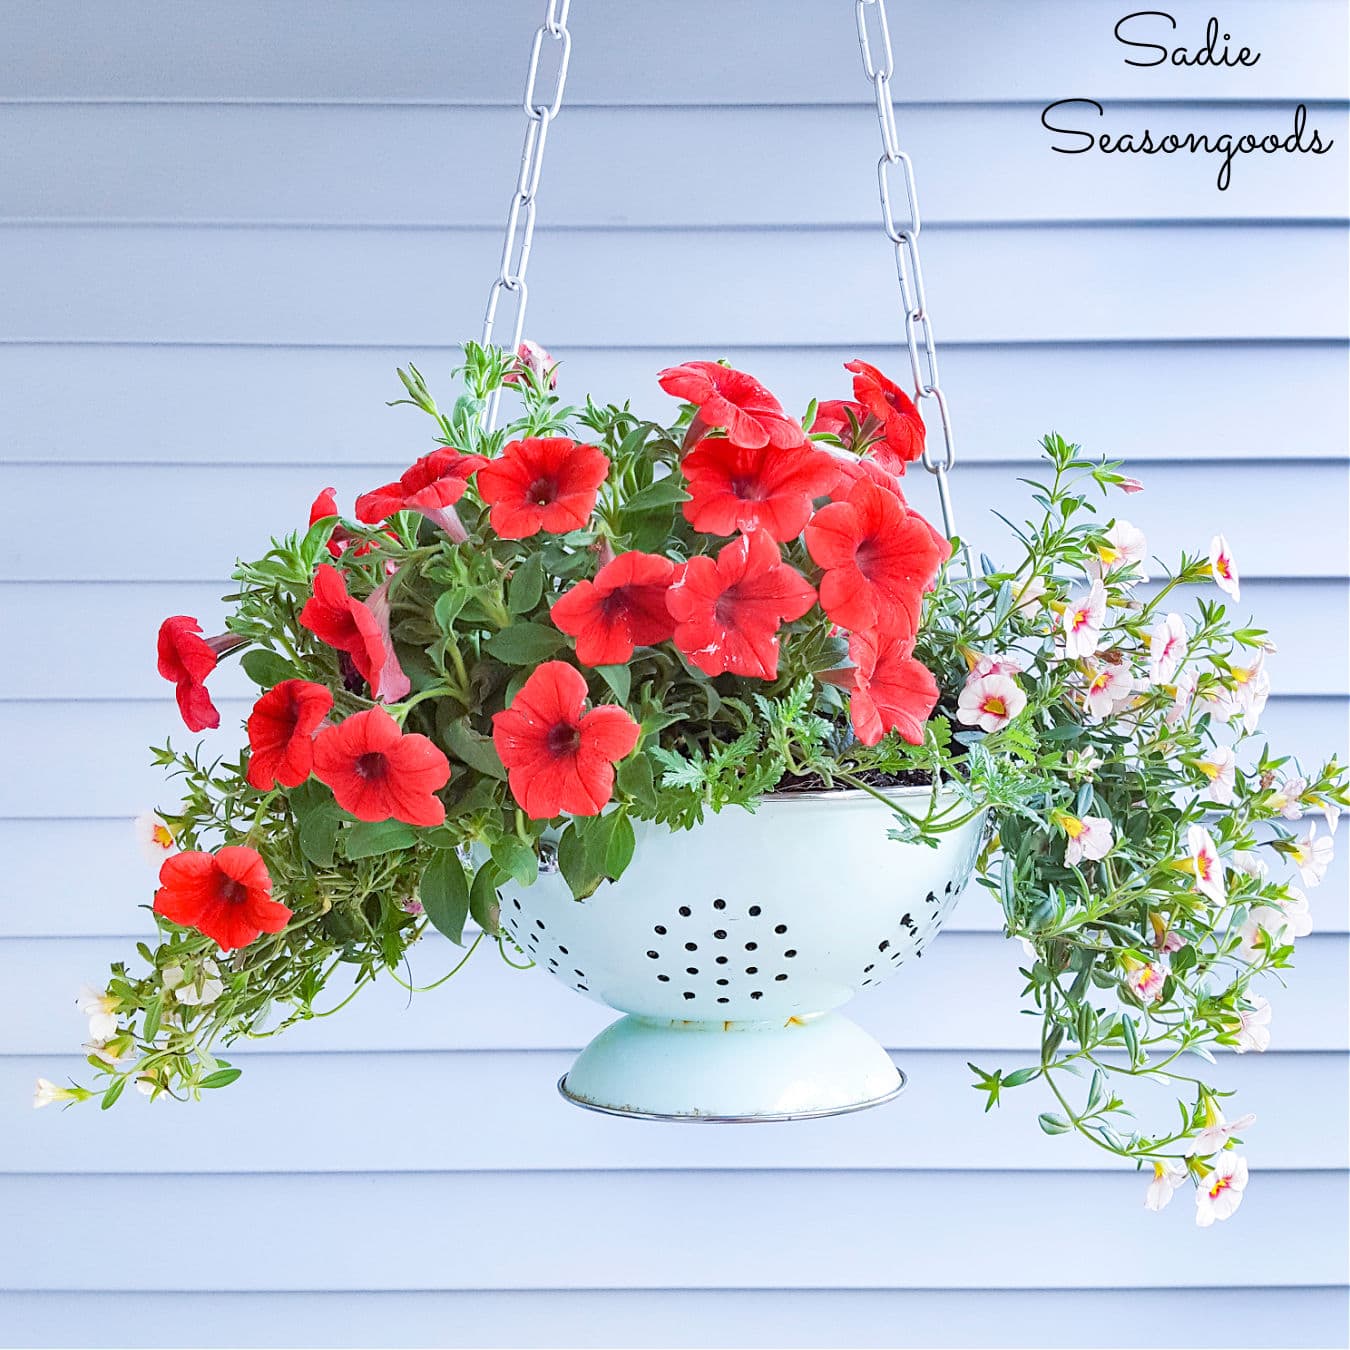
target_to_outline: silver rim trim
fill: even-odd
[[[704,1115],[684,1113],[658,1113],[598,1104],[577,1096],[568,1090],[566,1073],[558,1080],[557,1088],[561,1096],[573,1105],[601,1114],[639,1120],[700,1124],[739,1124],[778,1123],[823,1118],[854,1113],[884,1104],[894,1099],[904,1091],[908,1082],[906,1073],[897,1068],[900,1080],[896,1087],[880,1096],[856,1103],[818,1110],[788,1113],[741,1115]]]

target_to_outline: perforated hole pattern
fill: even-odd
[[[652,979],[661,986],[673,986],[692,1010],[728,1004],[734,992],[758,1001],[771,989],[790,984],[798,952],[787,923],[773,923],[758,903],[737,914],[726,899],[718,896],[707,905],[682,904],[666,922],[653,924],[645,954]],[[930,891],[920,903],[917,913],[907,912],[899,918],[894,936],[880,940],[874,958],[861,971],[860,985],[870,987],[903,962],[910,951],[919,958],[959,885],[949,881],[941,895]],[[568,960],[568,949],[551,940],[544,920],[527,921],[517,900],[513,900],[505,922],[517,942],[532,959],[580,992],[589,992],[585,972]]]

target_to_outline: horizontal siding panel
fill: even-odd
[[[203,743],[211,754],[234,754],[243,744],[242,725],[250,704],[233,700],[221,701],[222,730],[197,737],[183,730],[168,685],[160,701],[112,704],[36,702],[0,704],[0,738],[15,764],[25,765],[25,774],[0,781],[0,818],[131,817],[146,808],[165,804],[172,791],[150,760],[148,745],[162,745],[167,737],[180,749]],[[1337,752],[1344,761],[1348,737],[1347,704],[1343,698],[1273,698],[1263,718],[1263,730],[1281,753],[1294,755],[1310,766]]]
[[[0,854],[7,862],[0,885],[0,937],[140,937],[155,932],[155,925],[143,907],[149,903],[155,887],[155,866],[140,853],[129,819],[0,820]],[[1317,932],[1350,932],[1350,820],[1349,816],[1338,825],[1336,855],[1323,885],[1310,894]],[[976,892],[949,917],[947,932],[1001,932],[1002,912]],[[34,902],[53,893],[52,859],[60,859],[59,900],[49,903]]]
[[[26,663],[11,671],[0,701],[7,701],[162,700],[168,689],[155,670],[153,651],[158,627],[165,615],[181,613],[211,617],[203,621],[213,628],[230,583],[173,585],[143,582],[84,584],[76,582],[42,585],[0,584],[0,614],[17,647],[45,654],[43,664]],[[1343,627],[1333,628],[1334,620],[1350,608],[1350,582],[1320,580],[1244,581],[1241,612],[1254,614],[1279,649],[1268,665],[1277,690],[1282,695],[1313,696],[1350,695],[1350,642]],[[236,660],[226,660],[212,676],[211,689],[218,698],[252,699],[258,693]],[[1185,609],[1192,600],[1212,598],[1209,586],[1181,590],[1175,603]],[[91,650],[100,653],[96,664],[87,659]]]
[[[497,273],[500,231],[216,229],[76,226],[9,226],[0,231],[0,288],[8,298],[0,340],[429,344],[478,333],[487,280]],[[933,230],[924,248],[928,295],[939,338],[1005,342],[1233,338],[1346,338],[1344,231],[1331,225],[1132,227]],[[754,345],[769,327],[789,340],[828,344],[892,342],[898,330],[891,250],[878,228],[816,231],[539,231],[531,273],[531,321],[534,331],[581,344]]]
[[[1343,1289],[1225,1287],[1208,1289],[1052,1290],[625,1290],[513,1291],[509,1299],[494,1292],[359,1292],[276,1294],[61,1293],[59,1319],[47,1292],[0,1295],[3,1343],[32,1349],[67,1346],[69,1325],[134,1324],[141,1348],[178,1347],[186,1326],[202,1350],[278,1343],[303,1348],[452,1346],[501,1347],[547,1346],[559,1350],[629,1350],[735,1344],[743,1350],[804,1350],[808,1347],[987,1347],[992,1326],[1003,1350],[1081,1350],[1091,1329],[1137,1325],[1142,1307],[1194,1350],[1231,1350],[1235,1327],[1246,1347],[1323,1347],[1342,1343],[1350,1297]]]
[[[542,10],[535,0],[449,5],[433,0],[341,0],[277,8],[265,0],[239,0],[226,11],[207,0],[182,0],[168,12],[151,0],[123,0],[116,12],[70,0],[51,0],[39,7],[8,0],[0,7],[7,40],[0,58],[0,98],[513,102],[519,97],[530,38]],[[903,7],[891,16],[899,67],[896,98],[910,100],[1052,99],[1088,88],[1099,98],[1345,98],[1346,15],[1334,0],[1228,0],[1222,14],[1226,32],[1263,54],[1255,68],[1235,70],[1136,69],[1126,66],[1111,29],[1125,11],[1106,0],[949,1]],[[849,10],[805,0],[687,1],[677,6],[632,5],[621,0],[593,0],[570,17],[575,43],[568,93],[575,103],[864,102],[867,94]],[[1178,42],[1196,48],[1211,8],[1197,0],[1177,0]],[[1146,41],[1164,31],[1156,21],[1136,35]],[[59,32],[62,60],[44,59]]]
[[[238,556],[261,557],[270,537],[305,527],[311,502],[321,486],[335,485],[347,510],[357,494],[390,479],[430,447],[418,427],[363,467],[344,465],[318,474],[311,467],[162,466],[87,466],[78,471],[79,500],[98,505],[80,518],[81,548],[56,552],[40,533],[9,531],[0,540],[0,572],[11,581],[211,581],[229,574]],[[1175,560],[1180,550],[1203,551],[1214,533],[1226,531],[1243,577],[1346,578],[1350,562],[1345,549],[1350,463],[1316,462],[1299,466],[1243,463],[1203,474],[1185,464],[1151,465],[1146,493],[1108,498],[1100,517],[1125,516],[1147,532],[1152,554]],[[1035,510],[1030,489],[1014,480],[1040,476],[1043,462],[1027,458],[1016,464],[962,466],[953,478],[958,528],[978,548],[996,557],[1010,548],[1008,528],[992,516],[994,509],[1023,521]],[[72,473],[62,466],[0,465],[0,500],[51,504],[68,500]],[[907,492],[915,507],[938,520],[936,494],[929,476],[915,470],[907,479]],[[1270,520],[1298,522],[1298,529],[1268,529]]]
[[[339,1016],[296,1025],[279,1038],[257,1042],[247,1048],[258,1053],[317,1051],[579,1049],[616,1016],[537,970],[512,971],[487,947],[447,984],[411,999],[394,981],[376,982]],[[1038,1019],[1019,1013],[1025,956],[1020,946],[994,933],[949,932],[894,979],[856,999],[848,1012],[891,1048],[1029,1052],[1037,1043]],[[47,1055],[78,1053],[87,1025],[74,1006],[80,984],[104,980],[109,962],[137,958],[127,942],[113,939],[13,940],[0,944],[0,957],[11,972],[0,989],[0,1054]],[[1275,1006],[1273,1047],[1280,1050],[1345,1050],[1350,1043],[1344,974],[1350,945],[1345,936],[1314,934],[1299,940],[1295,968],[1287,991],[1272,983],[1268,994]],[[412,950],[409,963],[417,982],[425,983],[451,968],[457,954],[445,940],[432,937]],[[993,905],[984,891],[968,891],[962,905]],[[338,1003],[348,987],[335,978],[327,1007]]]
[[[0,144],[0,220],[499,226],[520,152],[521,110],[375,107],[92,105],[39,105],[7,108],[8,137]],[[877,127],[872,107],[574,109],[550,139],[541,218],[550,226],[840,225],[877,221]],[[1349,212],[1346,154],[1242,156],[1226,192],[1215,190],[1222,156],[1063,155],[1051,148],[1081,145],[1080,140],[1047,132],[1034,105],[926,106],[904,111],[902,135],[919,177],[924,223],[1033,221],[1342,218]],[[1082,105],[1055,110],[1051,125],[1117,136],[1124,132],[1289,135],[1294,121],[1289,105],[1131,104],[1098,113]],[[1342,104],[1312,107],[1307,124],[1342,147],[1350,134],[1350,115]],[[735,192],[671,192],[672,184],[705,182],[717,176],[737,182]],[[426,164],[453,164],[454,175],[426,175]]]
[[[563,1099],[554,1086],[570,1065],[569,1054],[531,1053],[364,1055],[230,1055],[245,1077],[227,1093],[211,1093],[192,1105],[126,1099],[108,1114],[91,1108],[26,1113],[11,1125],[4,1173],[88,1173],[99,1156],[115,1157],[120,1174],[440,1171],[444,1170],[599,1171],[642,1169],[935,1170],[1041,1171],[1101,1169],[1102,1154],[1084,1141],[1047,1137],[1034,1118],[1054,1102],[1041,1084],[1009,1092],[998,1112],[986,1115],[966,1062],[969,1054],[910,1051],[897,1056],[910,1081],[900,1102],[882,1109],[771,1130],[691,1129],[684,1125],[627,1121],[580,1110]],[[1347,1168],[1347,1067],[1343,1054],[1269,1054],[1224,1057],[1209,1079],[1217,1088],[1237,1090],[1229,1114],[1255,1112],[1258,1123],[1243,1132],[1243,1150],[1255,1172]],[[38,1075],[89,1081],[84,1061],[0,1058],[0,1094],[21,1102]],[[1178,1093],[1149,1083],[1125,1087],[1144,1129],[1171,1127]],[[447,1149],[447,1137],[425,1123],[448,1120],[467,1147]],[[307,1128],[318,1103],[335,1105],[320,1133]],[[1310,1132],[1309,1119],[1325,1125]]]
[[[208,1280],[220,1290],[479,1289],[577,1288],[602,1283],[609,1288],[962,1288],[971,1284],[1005,1289],[1330,1284],[1342,1279],[1346,1257],[1345,1218],[1327,1213],[1329,1197],[1343,1193],[1344,1175],[1258,1174],[1244,1201],[1242,1223],[1217,1226],[1200,1241],[1183,1204],[1160,1218],[1138,1204],[1140,1179],[1134,1175],[984,1174],[961,1180],[944,1173],[618,1173],[606,1186],[594,1174],[385,1175],[375,1187],[367,1175],[288,1177],[178,1177],[158,1179],[153,1189],[156,1213],[208,1217],[212,1259],[205,1269],[199,1242],[159,1241],[142,1259],[111,1261],[106,1237],[146,1202],[144,1179],[113,1176],[84,1177],[78,1191],[79,1224],[73,1241],[67,1181],[54,1177],[0,1178],[0,1205],[25,1219],[0,1231],[0,1284],[7,1288],[191,1290]],[[1063,1241],[1089,1217],[1108,1213],[1114,1240],[1109,1262],[1095,1243]],[[292,1231],[303,1214],[305,1240],[286,1243],[283,1256],[270,1236]],[[1295,1240],[1314,1210],[1323,1215],[1315,1244]]]
[[[389,409],[385,402],[402,394],[394,369],[412,360],[446,398],[458,352],[445,347],[373,349],[0,344],[0,386],[24,391],[24,397],[0,401],[0,462],[121,463],[364,463],[426,449],[431,425],[407,408]],[[942,380],[954,415],[960,463],[1025,458],[1052,427],[1096,452],[1132,462],[1344,458],[1350,455],[1343,409],[1350,400],[1350,364],[1344,343],[970,346],[947,343],[943,331]],[[639,415],[666,419],[675,405],[656,385],[657,371],[705,351],[687,348],[573,348],[531,323],[559,361],[562,396],[580,402],[588,391],[602,401],[630,401]],[[850,378],[841,366],[856,355],[900,376],[908,363],[896,347],[714,347],[711,352],[760,377],[792,410],[803,411],[810,398],[847,394]],[[1279,388],[1279,398],[1250,398],[1257,387]]]

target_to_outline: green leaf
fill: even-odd
[[[288,801],[299,822],[299,844],[304,857],[316,866],[326,869],[332,866],[337,838],[341,821],[341,813],[329,790],[313,779],[288,792]]]
[[[491,738],[477,734],[464,719],[445,722],[440,729],[445,746],[453,757],[481,773],[494,778],[504,780],[507,775]]]
[[[1044,1112],[1039,1114],[1037,1118],[1041,1129],[1048,1135],[1057,1135],[1067,1133],[1071,1128],[1069,1122],[1062,1116],[1056,1113]]]
[[[561,836],[558,846],[558,865],[575,899],[584,899],[595,891],[603,879],[603,875],[593,866],[588,855],[587,842],[582,832],[578,830],[578,820],[573,820]]]
[[[378,822],[359,822],[351,826],[345,833],[345,855],[352,860],[408,849],[415,845],[417,837],[414,827],[395,820]]]
[[[618,766],[617,781],[620,791],[648,809],[655,809],[658,802],[651,763],[645,754],[639,753],[628,758]]]
[[[617,880],[624,872],[632,861],[635,849],[635,835],[633,826],[625,811],[615,812],[616,823],[612,830],[606,851],[604,865],[605,874],[612,880]]]
[[[308,569],[313,570],[339,521],[334,517],[327,517],[317,521],[310,526],[299,547],[300,556]]]
[[[261,648],[253,648],[242,655],[240,663],[246,675],[262,688],[269,689],[286,680],[301,678],[301,673],[289,662],[276,652]]]
[[[458,588],[443,591],[437,598],[433,607],[433,613],[436,623],[442,632],[449,634],[452,630],[454,622],[463,609],[469,598],[468,592]]]
[[[220,1068],[206,1077],[198,1085],[204,1089],[215,1089],[224,1087],[236,1081],[242,1074],[243,1070],[235,1067]]]
[[[463,945],[463,930],[469,911],[469,886],[457,853],[450,850],[439,850],[424,870],[419,885],[419,896],[428,918],[435,928],[458,945]]]
[[[161,996],[156,996],[147,1003],[141,1034],[142,1039],[147,1042],[154,1042],[161,1024],[162,1000]]]
[[[1012,1087],[1023,1085],[1038,1076],[1041,1071],[1039,1067],[1032,1066],[1015,1070],[1004,1077],[1002,1081],[1005,1086]]]
[[[497,889],[501,876],[494,862],[487,862],[478,868],[470,890],[469,905],[471,915],[480,928],[494,939],[500,932],[500,905]]]
[[[542,662],[555,654],[564,644],[564,638],[558,630],[549,626],[527,622],[515,624],[497,633],[485,644],[485,648],[492,656],[509,665],[532,666]]]
[[[117,1078],[105,1091],[101,1103],[100,1109],[107,1110],[116,1102],[124,1090],[128,1080],[125,1076]]]
[[[501,872],[523,886],[533,885],[538,873],[538,859],[534,848],[514,835],[506,835],[493,844],[491,850],[492,860]]]
[[[680,476],[676,474],[670,474],[636,493],[623,504],[625,512],[637,514],[678,504],[690,499],[690,495],[683,488]]]
[[[513,614],[527,613],[537,606],[542,596],[544,579],[543,559],[537,554],[532,554],[516,569],[510,580],[507,601],[509,611]]]
[[[617,702],[622,705],[627,702],[631,688],[631,669],[625,665],[605,665],[594,668],[613,693]]]
[[[1137,1035],[1137,1030],[1134,1020],[1128,1016],[1122,1016],[1121,1027],[1124,1041],[1129,1054],[1131,1067],[1137,1063],[1139,1058],[1139,1049]]]

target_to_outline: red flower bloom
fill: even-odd
[[[692,498],[683,504],[684,516],[696,530],[721,535],[764,529],[773,539],[782,542],[798,537],[810,516],[815,498],[829,494],[839,475],[833,455],[803,444],[787,450],[768,445],[749,449],[725,438],[706,440],[684,458],[682,468]]]
[[[430,739],[420,734],[403,732],[394,718],[382,709],[371,709],[353,715],[322,731],[314,741],[313,770],[316,777],[331,788],[338,805],[362,821],[377,822],[392,818],[416,826],[435,826],[445,821],[445,807],[434,794],[450,780],[450,767],[445,755]]]
[[[489,462],[482,456],[467,454],[445,446],[419,459],[395,481],[358,497],[355,506],[357,519],[367,524],[377,524],[400,510],[418,511],[453,535],[463,536],[463,531],[448,509],[463,497],[470,478]]]
[[[826,400],[818,404],[811,430],[812,434],[823,433],[831,434],[839,438],[846,448],[854,449],[856,441],[866,441],[867,434],[864,428],[869,421],[869,413],[861,404],[848,400]],[[876,426],[874,418],[871,425]],[[855,427],[858,433],[855,439]]]
[[[696,667],[713,676],[727,672],[767,679],[776,678],[780,623],[802,617],[815,600],[815,591],[797,571],[783,562],[778,547],[765,532],[744,535],[722,548],[715,561],[703,555],[690,559],[667,596],[668,609],[677,621],[674,642]]]
[[[753,377],[713,362],[694,361],[664,370],[657,377],[664,392],[696,405],[699,410],[686,438],[685,446],[693,446],[709,428],[724,428],[729,440],[751,449],[771,445],[785,450],[801,445],[806,438],[799,425],[787,416],[776,398]]]
[[[500,456],[478,471],[477,491],[491,507],[490,524],[501,538],[522,539],[541,531],[561,534],[584,526],[594,508],[598,492],[609,471],[609,460],[600,450],[562,437],[526,439],[509,443]]]
[[[526,368],[542,381],[547,377],[547,387],[552,389],[557,387],[557,363],[547,350],[533,340],[523,339],[518,346],[516,353],[517,367],[505,375],[504,384],[514,387],[523,383],[521,371]]]
[[[870,364],[857,360],[845,364],[845,369],[854,373],[854,397],[880,422],[884,440],[872,450],[882,466],[897,474],[904,474],[906,463],[918,459],[923,452],[926,432],[922,418],[912,400],[896,385]]]
[[[157,648],[158,674],[176,685],[176,697],[181,716],[188,729],[193,732],[220,727],[220,717],[203,682],[217,664],[219,655],[243,644],[244,640],[227,634],[207,639],[200,636],[200,623],[188,616],[172,616],[164,620],[158,631]]]
[[[887,732],[894,730],[908,743],[916,745],[923,743],[925,724],[937,702],[939,692],[935,678],[923,664],[913,658],[914,639],[864,632],[851,635],[848,654],[856,667],[851,673],[851,719],[858,738],[865,745],[876,745]]]
[[[623,709],[609,704],[584,712],[587,695],[586,679],[573,667],[557,660],[539,665],[517,694],[509,708],[493,715],[493,738],[499,757],[507,769],[510,791],[530,819],[545,820],[566,812],[578,817],[599,815],[613,794],[614,765],[632,751],[642,733],[639,724]]]
[[[374,691],[378,695],[380,675],[387,656],[379,622],[367,605],[348,594],[345,577],[339,570],[326,563],[316,569],[312,596],[300,613],[299,622],[329,646],[347,653],[358,671]]]
[[[203,932],[226,951],[247,946],[263,932],[276,933],[284,929],[293,912],[287,906],[271,898],[272,881],[261,856],[252,848],[227,845],[214,854],[197,851],[180,852],[166,859],[159,872],[160,887],[155,894],[153,910],[171,922]]]
[[[320,521],[338,516],[335,488],[329,487],[322,490],[316,497],[311,505],[309,517],[310,528]],[[329,553],[335,558],[340,557],[350,542],[348,532],[339,524],[330,536],[326,546]]]
[[[897,496],[869,479],[854,485],[846,502],[835,502],[820,509],[805,530],[805,541],[812,558],[826,570],[820,584],[820,601],[828,616],[841,627],[855,632],[877,628],[912,638],[918,627],[922,593],[951,549],[922,517],[906,509]]]
[[[281,682],[259,697],[246,723],[251,754],[246,778],[253,787],[266,792],[275,785],[287,788],[297,787],[309,777],[313,760],[313,734],[333,706],[333,695],[323,685],[293,678]]]
[[[552,605],[551,618],[559,630],[576,638],[577,659],[588,666],[626,663],[636,647],[651,645],[671,638],[675,625],[666,605],[666,596],[675,574],[675,564],[663,556],[628,551],[602,566],[593,580],[580,581]]]

